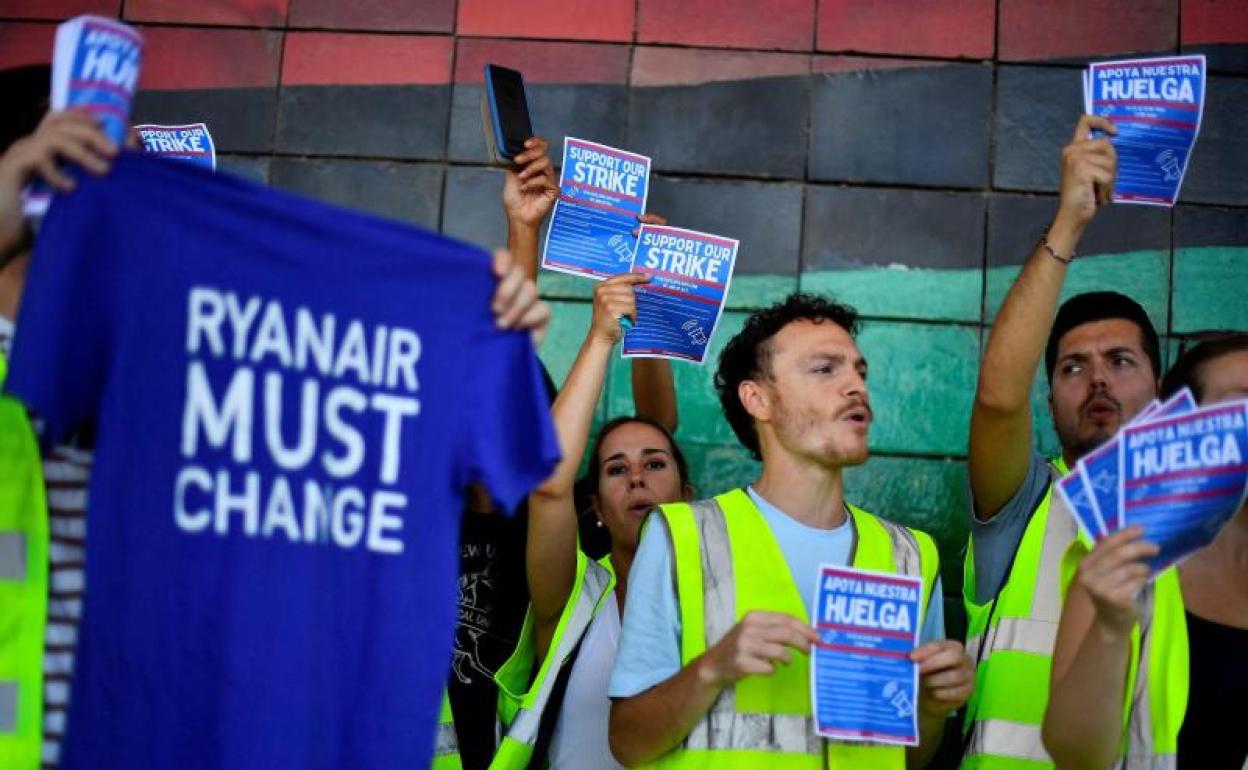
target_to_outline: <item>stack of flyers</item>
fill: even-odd
[[[128,130],[131,107],[139,78],[143,45],[141,36],[135,29],[116,20],[91,15],[74,18],[59,25],[55,35],[50,103],[51,110],[78,108],[90,111],[98,118],[106,136],[119,147],[124,141]],[[37,218],[43,216],[51,200],[51,191],[41,183],[29,188],[23,200],[24,215]]]
[[[205,123],[196,123],[187,125],[171,126],[152,125],[148,124],[135,126],[146,153],[187,162],[210,171],[215,171],[216,167],[215,145]]]
[[[1234,401],[1198,408],[1186,388],[1166,402],[1147,409],[1109,441],[1081,458],[1076,469],[1058,481],[1057,488],[1085,535],[1096,540],[1130,526],[1142,526],[1145,540],[1159,545],[1160,551],[1149,564],[1156,573],[1212,541],[1223,525],[1244,505],[1248,492],[1248,401]]]
[[[917,708],[919,678],[917,666],[908,656],[917,647],[921,617],[922,578],[822,564],[815,593],[815,627],[820,640],[812,647],[811,670],[812,705],[818,734],[838,740],[914,746],[919,743]]]
[[[648,192],[651,161],[648,157],[567,136],[565,141],[560,182],[560,193],[554,209],[542,259],[542,266],[548,269],[598,279],[602,279],[628,271],[635,245],[633,234],[645,209]]]
[[[1204,55],[1187,56],[1102,62],[1090,64],[1083,77],[1085,112],[1110,119],[1118,130],[1113,142],[1118,154],[1118,175],[1113,197],[1115,201],[1144,204],[1174,206],[1200,127],[1206,91],[1206,64]]]
[[[647,224],[640,228],[637,246],[627,269],[650,276],[649,282],[635,285],[637,322],[625,332],[622,352],[625,357],[661,357],[704,363],[710,340],[722,314],[728,293],[739,245],[736,240],[685,229]]]

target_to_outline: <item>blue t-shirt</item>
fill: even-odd
[[[630,572],[620,642],[608,692],[611,698],[631,697],[670,678],[681,670],[681,624],[669,538],[664,518],[656,515],[644,531]],[[747,492],[763,516],[776,539],[809,615],[820,564],[846,565],[854,538],[849,520],[832,530],[808,527],[782,512],[750,487]],[[920,643],[944,639],[943,601],[939,577],[933,589],[920,634]]]
[[[489,308],[496,282],[486,253],[430,233],[356,214],[188,166],[124,154],[104,180],[83,176],[75,193],[57,199],[42,226],[23,299],[7,387],[45,421],[45,440],[54,440],[87,419],[97,424],[98,444],[89,493],[86,596],[62,768],[416,768],[429,764],[454,629],[459,516],[464,487],[479,478],[508,511],[552,469],[558,453],[534,348],[526,334],[498,331]]]

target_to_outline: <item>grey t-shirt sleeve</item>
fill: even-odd
[[[1029,522],[1035,505],[1050,482],[1049,466],[1042,456],[1032,451],[1026,478],[1010,499],[997,514],[987,521],[981,521],[975,513],[974,499],[968,487],[968,499],[970,503],[972,544],[975,564],[975,601],[982,604],[990,601],[997,590],[1003,583],[1012,564],[1013,558]]]

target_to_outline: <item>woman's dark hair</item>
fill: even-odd
[[[580,520],[581,546],[588,556],[598,558],[610,550],[610,537],[604,528],[596,526],[596,517],[592,510],[591,498],[598,494],[601,460],[601,447],[606,437],[618,427],[632,423],[645,424],[659,431],[667,440],[682,486],[690,483],[688,464],[685,455],[669,430],[663,425],[652,419],[640,415],[616,417],[606,422],[598,432],[592,447],[586,474],[577,481],[574,488],[574,504]]]
[[[1198,374],[1200,367],[1206,363],[1227,354],[1248,350],[1248,332],[1217,332],[1204,334],[1190,349],[1184,345],[1176,362],[1166,374],[1162,381],[1161,394],[1162,399],[1169,398],[1184,387],[1188,387],[1199,404],[1204,401],[1204,386]]]
[[[687,460],[672,434],[665,426],[650,418],[638,415],[633,416],[619,416],[606,422],[599,431],[593,444],[586,476],[593,481],[592,489],[596,492],[601,462],[601,447],[606,437],[617,428],[630,423],[639,423],[647,425],[659,431],[667,441],[676,464],[682,486],[690,481]]]
[[[770,377],[770,340],[791,322],[804,321],[816,323],[830,322],[841,327],[852,337],[858,332],[858,315],[856,309],[807,293],[793,293],[781,302],[751,315],[740,332],[729,341],[721,354],[714,382],[725,417],[743,446],[748,449],[756,460],[761,460],[758,438],[752,418],[740,401],[737,390],[742,381]]]

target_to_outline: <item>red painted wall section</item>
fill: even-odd
[[[528,0],[521,2],[486,0],[459,0],[457,30],[459,35],[503,37],[554,38],[574,40],[631,41],[633,36],[635,0],[595,0],[591,2],[567,2],[563,0]]]
[[[448,36],[409,36],[316,32],[289,32],[286,37],[281,76],[282,85],[440,85],[450,82],[452,38]]]
[[[745,51],[706,50],[647,47],[636,49],[633,60],[632,85],[639,87],[689,85],[716,82],[737,81],[773,77],[804,75],[810,73],[811,59],[810,55]]]
[[[637,40],[642,43],[665,43],[697,46],[810,51],[813,43],[812,26],[815,16],[815,0],[638,0]]]
[[[1044,0],[1000,0],[999,54],[1001,59],[1014,61],[1088,57],[1103,58],[1116,55],[1171,50],[1177,45],[1178,0]]]
[[[817,30],[817,48],[822,51],[842,51],[933,56],[956,58],[990,58],[994,50],[995,0],[925,0],[919,3],[908,0],[883,0],[867,3],[850,0],[820,0]]]
[[[538,84],[546,83],[623,84],[628,80],[629,48],[623,45],[462,38],[458,42],[455,71],[455,83],[482,83],[484,64],[490,63],[521,70],[527,83]]]
[[[283,33],[257,29],[202,29],[171,27],[142,27],[145,43],[140,89],[183,90],[214,88],[269,87],[276,85],[282,37]]]
[[[121,0],[0,0],[0,17],[16,19],[34,19],[61,20],[84,14],[93,14],[111,17],[116,17],[121,9]]]
[[[812,72],[818,74],[857,72],[872,70],[909,69],[946,66],[943,62],[921,59],[870,57],[847,55],[817,55],[813,57]]]
[[[1248,42],[1248,0],[1182,0],[1181,41],[1184,45],[1195,44],[1220,44]]]
[[[421,31],[450,33],[454,28],[456,8],[455,0],[353,0],[347,3],[340,0],[290,0],[289,23],[291,27],[308,27],[334,29],[375,31]]]
[[[149,22],[278,27],[285,26],[288,0],[214,0],[210,2],[189,2],[185,0],[125,0],[124,17],[127,21]]]
[[[0,69],[37,64],[47,64],[51,62],[55,25],[51,24],[16,22],[0,22]]]

